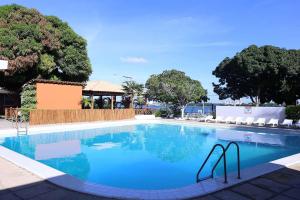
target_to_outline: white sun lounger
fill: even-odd
[[[205,117],[204,122],[208,122],[213,120],[213,116],[211,115],[209,115]]]
[[[254,118],[252,117],[247,117],[247,119],[241,123],[248,125],[252,125],[254,121]]]
[[[264,126],[266,121],[265,118],[259,118],[254,122],[253,123],[255,124]]]
[[[230,123],[234,121],[233,117],[230,116],[225,119],[225,123]]]
[[[213,120],[213,116],[209,115],[207,116],[204,117],[204,116],[198,119],[199,122],[206,122],[210,120]]]
[[[243,122],[243,118],[241,117],[237,117],[235,121],[236,124],[242,124]]]
[[[279,120],[277,119],[271,118],[273,119],[269,119],[271,120],[266,124],[268,125],[272,125],[274,128],[276,124],[277,127],[279,123]]]
[[[296,127],[300,128],[300,120],[298,120],[295,124]]]
[[[284,126],[288,126],[289,127],[293,125],[293,120],[289,119],[285,119],[280,125]]]
[[[224,122],[224,120],[222,116],[217,116],[215,120],[213,120],[217,123],[220,122]]]

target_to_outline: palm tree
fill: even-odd
[[[91,108],[92,106],[91,100],[92,99],[88,98],[83,97],[82,100],[82,104],[83,108]]]
[[[124,81],[122,85],[124,91],[126,95],[130,97],[131,101],[131,107],[133,108],[134,97],[136,96],[140,96],[143,92],[144,87],[143,84],[138,84],[137,82],[130,80],[132,81]]]

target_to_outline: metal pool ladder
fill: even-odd
[[[235,142],[229,142],[226,147],[226,148],[221,144],[215,144],[208,155],[198,171],[196,177],[196,181],[197,183],[201,181],[209,179],[214,177],[214,171],[221,160],[223,157],[224,175],[224,183],[227,183],[227,173],[226,156],[226,152],[232,144],[236,146],[237,156],[237,157],[238,177],[236,178],[240,179],[240,150],[239,145]],[[200,178],[200,174],[210,157],[217,147],[219,147],[222,149],[222,153],[217,161],[213,167],[211,171],[211,175],[203,178]]]

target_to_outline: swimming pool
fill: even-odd
[[[300,136],[293,134],[276,134],[269,131],[265,132],[254,129],[242,130],[235,128],[217,128],[211,127],[171,124],[152,123],[148,124],[138,124],[77,131],[62,132],[42,134],[26,135],[2,138],[1,145],[35,160],[73,176],[81,180],[93,183],[121,188],[157,190],[183,187],[195,183],[196,172],[215,143],[226,144],[230,141],[237,141],[240,146],[241,154],[241,168],[246,168],[287,156],[300,152]],[[234,148],[228,151],[227,157],[228,165],[228,171],[236,171],[236,162]],[[219,150],[215,152],[201,175],[206,176],[221,153]],[[222,164],[216,170],[216,175],[222,175]]]

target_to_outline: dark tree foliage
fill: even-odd
[[[12,89],[20,89],[24,83],[34,78],[39,78],[70,81],[86,81],[91,73],[91,67],[86,48],[86,41],[71,29],[68,24],[53,16],[45,16],[34,9],[30,9],[16,5],[0,6],[0,59],[9,61],[8,70],[0,71],[0,86]]]
[[[212,74],[219,78],[218,83],[213,83],[214,91],[218,94],[220,99],[227,99],[225,98],[238,99],[244,97],[249,97],[256,104],[268,102],[273,100],[277,103],[295,104],[296,100],[300,98],[300,50],[288,50],[272,46],[265,46],[259,47],[252,45],[238,53],[232,58],[225,58],[216,68]]]
[[[285,110],[286,118],[291,119],[293,119],[296,123],[296,121],[300,120],[300,105],[289,105],[291,106],[287,106],[287,108]]]

